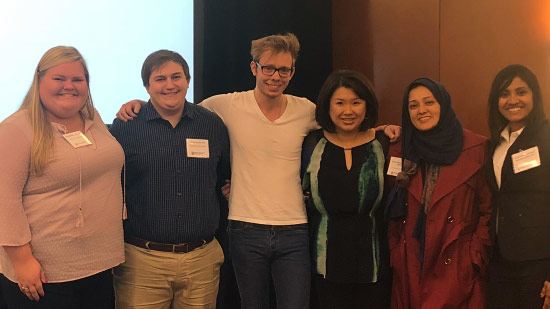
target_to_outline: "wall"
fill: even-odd
[[[487,0],[482,1],[470,0],[453,1],[449,0],[380,0],[360,1],[333,1],[333,61],[335,69],[345,67],[358,69],[372,79],[380,102],[380,123],[399,123],[403,92],[408,83],[414,79],[423,76],[440,80],[451,93],[454,108],[464,127],[487,136],[486,109],[488,93],[492,79],[497,72],[508,64],[521,63],[532,69],[539,79],[545,100],[545,110],[550,111],[550,2],[546,0],[519,0],[515,1]]]
[[[211,0],[195,0],[195,75],[200,79],[195,88],[195,98],[197,102],[216,94],[254,89],[256,81],[250,70],[250,45],[252,40],[274,34],[292,32],[299,38],[301,49],[296,65],[296,73],[285,92],[315,100],[322,83],[332,69],[331,24],[330,0],[303,0],[299,1],[289,0],[276,1],[238,0],[225,1]]]
[[[332,41],[333,69],[353,69],[362,72],[372,81],[373,74],[372,51],[372,42],[368,39],[369,36],[370,24],[364,21],[369,20],[368,1],[360,0],[332,0]]]
[[[447,1],[441,0],[441,27],[440,34],[441,40],[440,65],[441,81],[446,85],[453,98],[453,103],[465,127],[488,135],[487,120],[487,100],[492,79],[505,66],[516,63],[527,65],[537,76],[540,83],[546,111],[550,110],[550,0],[533,0],[501,1],[493,0],[477,1],[473,0]]]

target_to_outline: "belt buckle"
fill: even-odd
[[[188,252],[189,244],[190,243],[186,243],[182,244],[176,244],[172,245],[172,253],[182,253],[180,252],[186,253]],[[176,251],[176,248],[180,248],[178,247],[187,248],[181,251]]]
[[[145,243],[145,247],[147,250],[151,250],[149,247],[150,241],[146,241]]]

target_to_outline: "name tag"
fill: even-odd
[[[68,133],[63,135],[63,136],[74,148],[78,148],[84,146],[90,145],[92,144],[90,141],[83,133],[79,131],[75,131],[75,132]]]
[[[514,154],[511,157],[513,165],[513,169],[515,174],[537,167],[541,165],[539,153],[538,146],[536,146]]]
[[[186,139],[187,155],[188,157],[197,158],[209,158],[209,141],[204,139]]]
[[[394,156],[390,157],[390,161],[387,172],[387,175],[393,176],[397,176],[398,173],[401,172],[402,168],[402,159],[397,157],[392,157]]]

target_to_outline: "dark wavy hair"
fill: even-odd
[[[546,119],[544,112],[541,92],[538,80],[533,72],[523,65],[515,64],[506,67],[499,72],[495,77],[492,83],[488,100],[488,121],[491,137],[491,145],[495,146],[499,143],[501,133],[508,123],[508,120],[500,113],[498,105],[500,96],[503,92],[511,83],[514,78],[518,77],[526,83],[532,92],[533,96],[533,108],[527,117],[526,128],[538,125]]]
[[[378,102],[370,82],[362,73],[350,70],[340,70],[332,73],[328,76],[320,90],[316,104],[316,113],[315,111],[316,120],[322,128],[329,132],[335,132],[335,125],[331,119],[329,114],[330,108],[330,101],[335,91],[340,87],[344,87],[354,91],[359,98],[366,101],[366,113],[364,121],[360,125],[359,130],[364,131],[375,126],[378,119]]]

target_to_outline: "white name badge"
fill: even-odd
[[[186,139],[187,152],[187,156],[189,157],[198,158],[209,158],[209,141],[204,139]]]
[[[63,135],[63,136],[74,148],[78,148],[84,146],[90,145],[92,144],[88,138],[81,132],[80,131],[77,131],[69,133]]]
[[[516,153],[511,156],[513,165],[513,169],[515,174],[537,167],[541,165],[538,147],[536,146],[526,150]]]
[[[401,172],[402,168],[402,159],[397,157],[392,157],[394,156],[390,157],[390,161],[387,172],[387,175],[393,176],[397,176],[398,173]]]

